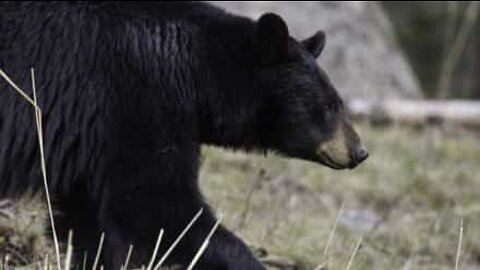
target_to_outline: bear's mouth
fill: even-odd
[[[351,166],[347,166],[336,163],[328,154],[322,151],[321,151],[318,156],[319,158],[319,162],[324,165],[330,168],[337,170],[345,169],[350,167]]]

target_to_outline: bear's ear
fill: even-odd
[[[315,58],[319,57],[323,50],[325,45],[326,37],[324,32],[323,31],[319,31],[316,33],[311,37],[303,41],[302,42],[302,43],[308,52],[309,51]]]
[[[271,63],[279,60],[287,54],[289,34],[288,28],[284,20],[278,15],[271,13],[264,13],[259,19],[256,24],[255,35],[254,33],[253,42],[257,55],[263,63]]]

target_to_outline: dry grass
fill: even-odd
[[[38,197],[30,199],[26,198],[16,202],[12,205],[8,206],[9,216],[4,215],[0,216],[0,269],[6,269],[5,265],[29,265],[36,261],[44,260],[48,257],[55,258],[54,248],[45,236],[48,231],[48,223],[46,223],[47,215],[46,211],[38,211],[45,210]]]
[[[263,249],[288,261],[294,261],[299,269],[383,269],[478,269],[480,265],[480,154],[479,135],[465,131],[431,129],[419,130],[397,127],[382,129],[360,124],[360,131],[371,153],[371,157],[366,164],[354,171],[333,171],[307,162],[290,160],[276,156],[265,157],[229,152],[211,148],[204,149],[201,183],[205,193],[214,206],[220,206],[226,214],[224,220],[227,226],[233,229],[252,245],[262,257],[266,255]],[[47,225],[46,212],[38,209],[38,199],[18,202],[11,218],[0,217],[0,250],[4,256],[9,253],[10,265],[27,265],[27,269],[36,268],[39,262],[47,257],[54,258],[53,246],[45,239]],[[357,241],[362,235],[363,239],[361,246]]]
[[[400,269],[479,269],[480,263],[480,135],[461,130],[417,129],[394,127],[383,129],[361,125],[359,129],[372,155],[366,164],[354,171],[333,171],[307,162],[290,160],[276,156],[265,157],[229,152],[211,148],[204,149],[201,183],[205,193],[213,205],[223,209],[226,226],[235,230],[267,261],[264,250],[281,258],[286,262],[293,261],[299,269]],[[52,246],[45,239],[47,223],[45,208],[38,210],[38,203],[27,200],[15,204],[22,209],[13,211],[14,218],[0,217],[0,249],[3,255],[9,254],[10,265],[27,265],[27,269],[38,268],[39,263],[48,255],[55,264]],[[362,235],[364,240],[359,244],[358,240]],[[13,253],[12,246],[18,251]]]
[[[256,247],[265,247],[269,252],[295,261],[301,269],[345,269],[352,252],[351,248],[362,234],[364,238],[351,269],[455,269],[459,239],[459,221],[464,220],[463,239],[459,269],[478,269],[480,265],[480,135],[459,129],[444,129],[432,128],[420,130],[402,127],[376,128],[360,124],[359,129],[372,157],[358,169],[350,171],[333,171],[307,162],[290,160],[274,156],[264,157],[228,152],[210,148],[205,149],[201,179],[204,190],[213,205],[221,206],[227,214],[224,220],[229,228],[239,228],[236,232]],[[335,221],[342,204],[346,204],[336,226]],[[242,214],[246,205],[250,208],[246,217]],[[333,227],[336,227],[333,239],[328,245]],[[252,186],[256,186],[254,193],[250,192]],[[323,252],[329,244],[328,253]]]

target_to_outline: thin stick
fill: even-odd
[[[223,218],[223,215],[221,215],[210,231],[209,233],[203,242],[201,246],[195,255],[187,269],[187,270],[191,270],[196,264],[208,246],[209,243],[211,238],[218,227],[220,223]]]
[[[184,229],[172,244],[162,257],[154,268],[154,270],[155,270],[159,269],[162,264],[180,241],[193,225],[203,212],[203,208],[201,209],[200,209],[190,222]]]
[[[475,27],[475,23],[477,19],[479,12],[480,3],[477,1],[469,1],[469,4],[465,10],[465,16],[450,51],[446,56],[445,60],[443,61],[439,77],[437,88],[437,98],[444,98],[448,97],[449,92],[448,91],[451,86],[451,82],[454,71],[455,72],[457,65],[462,53],[464,50],[468,40],[470,34]]]
[[[83,263],[82,270],[86,270],[87,258],[88,255],[86,250],[84,253],[83,259]]]
[[[47,170],[46,166],[43,139],[43,135],[42,116],[40,107],[37,105],[36,90],[35,77],[34,70],[35,69],[31,68],[31,75],[33,94],[33,103],[35,110],[35,114],[37,131],[38,139],[40,154],[41,168],[48,209],[49,215],[54,241],[55,250],[57,259],[57,267],[59,270],[61,269],[60,258],[60,252],[56,230],[54,220],[52,207],[49,192],[47,177]],[[28,97],[25,93],[18,88],[17,91],[20,90],[20,94],[21,93]]]
[[[263,169],[262,169],[260,170],[259,170],[258,174],[250,188],[250,189],[245,200],[245,204],[242,212],[241,213],[237,229],[240,230],[244,228],[247,223],[247,219],[251,209],[252,199],[255,192],[258,188],[261,182],[264,178],[264,174],[265,174]]]
[[[94,262],[92,269],[92,270],[96,270],[97,266],[99,262],[100,257],[102,250],[105,234],[106,233],[102,232],[99,243],[97,250],[96,256]]]
[[[71,269],[71,261],[73,249],[73,235],[72,230],[69,230],[68,236],[67,249],[65,260],[64,269],[67,270]]]
[[[123,265],[122,268],[123,270],[127,270],[128,268],[128,266],[132,252],[133,248],[133,245],[130,245],[128,251],[127,250],[127,255],[124,263],[124,267]]]
[[[47,252],[44,262],[44,270],[48,270],[49,268],[49,256]]]
[[[324,248],[323,254],[325,255],[323,256],[327,256],[331,245],[333,241],[334,236],[340,219],[342,215],[344,207],[344,203],[342,203],[337,215],[333,226],[331,231],[327,242]]]
[[[35,115],[37,131],[40,151],[41,157],[41,167],[48,208],[53,237],[57,261],[57,266],[58,270],[61,269],[59,248],[58,239],[56,234],[56,230],[54,224],[53,213],[50,200],[48,185],[46,174],[46,168],[44,152],[43,145],[43,135],[41,121],[41,110],[36,102],[36,90],[35,81],[34,70],[32,67],[31,72],[32,87],[34,98],[33,100],[21,89],[16,85],[4,71],[0,69],[0,74],[15,91],[34,107],[35,111]]]
[[[457,27],[458,3],[459,2],[453,1],[446,1],[447,15],[445,27],[444,40],[443,56],[442,59],[446,59],[446,57],[448,54],[448,49],[452,46],[450,46],[454,38],[456,29]]]
[[[459,268],[460,257],[461,253],[461,249],[463,237],[463,230],[464,228],[463,223],[463,219],[461,219],[460,223],[459,234],[459,238],[457,248],[456,257],[455,266],[455,270],[458,270]]]
[[[22,90],[16,85],[2,69],[0,69],[0,76],[2,76],[13,88],[16,92],[22,96],[25,100],[29,102],[32,106],[37,107],[37,105],[34,100],[33,100]]]
[[[340,208],[335,219],[333,226],[326,244],[324,248],[323,254],[325,258],[327,266],[329,265],[329,260],[328,256],[330,247],[333,241],[334,236],[340,219],[342,215],[344,207],[344,203],[342,203]],[[324,263],[320,263],[316,268],[313,269],[317,270],[322,269],[325,265]]]
[[[353,264],[354,258],[355,258],[358,251],[360,247],[363,240],[363,236],[361,236],[358,241],[351,256],[347,266],[345,270],[349,270],[350,268]]]
[[[10,258],[9,254],[8,253],[5,257],[5,262],[4,260],[5,264],[5,269],[8,267]]]
[[[151,270],[154,264],[155,259],[157,256],[158,249],[163,236],[164,231],[162,228],[159,233],[155,247],[150,261],[147,267],[147,270]]]

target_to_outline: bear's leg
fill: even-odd
[[[154,213],[154,208],[146,204],[143,209],[150,209],[152,216],[140,214],[143,210],[137,211],[137,215],[129,217],[137,224],[127,224],[119,219],[115,223],[113,218],[109,220],[106,228],[105,263],[106,269],[118,269],[125,259],[129,245],[133,244],[133,254],[131,262],[132,267],[146,266],[150,260],[160,228],[165,230],[157,260],[162,256],[195,214],[191,209],[200,209],[196,206],[182,209],[182,205],[170,204],[171,209],[176,209],[177,213],[167,211],[171,215],[160,220]],[[213,236],[207,249],[195,269],[214,270],[226,269],[224,270],[264,269],[254,257],[244,243],[221,225]],[[179,264],[185,268],[190,262],[213,226],[216,220],[207,208],[204,208],[204,212],[183,238],[170,255],[167,264],[172,265]],[[159,199],[157,205],[167,206],[169,202]],[[185,212],[190,214],[184,216]],[[125,214],[124,218],[130,216]]]
[[[195,268],[198,269],[226,269],[231,270],[254,269],[265,269],[253,255],[246,245],[231,232],[222,226],[220,226],[215,232],[211,239],[208,247],[201,259]],[[205,232],[209,231],[212,228],[213,218],[207,218],[212,220],[201,225],[201,228],[202,233],[197,232],[195,236],[199,238],[205,237]]]
[[[96,251],[100,236],[97,210],[95,206],[89,198],[85,182],[81,181],[77,181],[68,194],[56,197],[55,204],[60,211],[59,215],[55,216],[55,223],[59,238],[62,243],[67,243],[69,230],[72,230],[74,253],[73,260],[73,264],[82,267],[84,262],[84,258],[86,255],[86,269],[93,264]]]
[[[147,150],[143,151],[138,147],[125,154],[121,153],[116,155],[115,163],[109,166],[116,177],[109,177],[100,218],[101,226],[106,235],[104,249],[105,261],[105,269],[118,269],[124,261],[129,245],[133,245],[133,250],[130,267],[136,267],[149,263],[159,231],[162,227],[165,231],[157,258],[158,260],[199,210],[203,208],[204,212],[170,255],[166,264],[180,264],[186,267],[190,262],[210,230],[213,226],[216,220],[201,196],[197,181],[198,159],[198,149],[190,147],[183,148],[177,145],[167,152],[162,152],[154,156],[149,155]],[[250,269],[264,269],[242,242],[231,233],[220,227],[213,237],[209,246],[196,269],[214,270],[219,269],[231,270]]]

